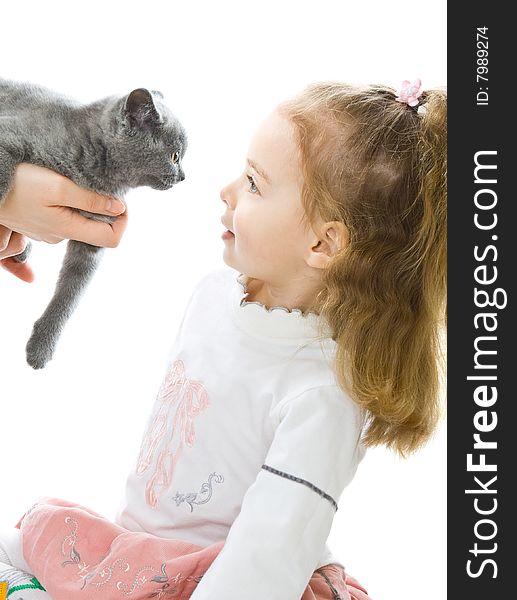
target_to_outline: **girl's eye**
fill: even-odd
[[[249,189],[250,193],[256,194],[260,192],[259,191],[254,181],[253,177],[247,175],[247,178],[250,185],[249,184]]]
[[[178,163],[180,156],[179,152],[177,151],[173,153],[171,159],[172,157],[172,161],[174,164]]]

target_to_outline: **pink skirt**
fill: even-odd
[[[224,540],[204,548],[181,540],[160,538],[146,533],[128,531],[84,507],[57,499],[45,498],[33,506],[18,523],[21,533],[23,554],[32,572],[54,600],[113,600],[129,596],[135,599],[168,598],[189,599],[203,576],[224,545]],[[312,576],[301,600],[371,600],[363,587],[337,564],[330,564],[317,569]]]

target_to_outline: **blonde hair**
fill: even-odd
[[[280,105],[280,110],[295,125],[304,180],[302,199],[309,223],[314,223],[317,218],[345,223],[350,240],[333,259],[323,276],[324,284],[314,306],[330,326],[337,344],[336,371],[338,382],[364,410],[365,419],[362,442],[368,446],[383,444],[404,456],[422,446],[435,430],[440,414],[440,388],[443,363],[441,336],[446,325],[446,164],[447,100],[445,90],[424,91],[418,108],[396,101],[394,90],[384,86],[355,87],[334,82],[313,84],[297,97]]]

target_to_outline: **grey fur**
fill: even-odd
[[[184,128],[165,105],[161,93],[140,88],[125,96],[113,96],[85,105],[40,86],[0,79],[0,206],[9,191],[16,166],[23,161],[46,167],[65,175],[82,187],[107,195],[120,196],[132,188],[143,186],[164,190],[185,179],[181,162],[187,147],[187,138]],[[80,242],[69,241],[53,298],[42,316],[36,322],[27,346],[27,361],[34,369],[43,368],[51,358],[62,330],[99,263],[103,249]],[[116,218],[79,211],[87,217],[112,223]],[[24,262],[30,251],[30,247],[15,259]]]

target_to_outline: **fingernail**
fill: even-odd
[[[106,204],[106,210],[113,213],[118,214],[122,213],[125,209],[125,205],[120,201],[115,199],[107,199]]]

